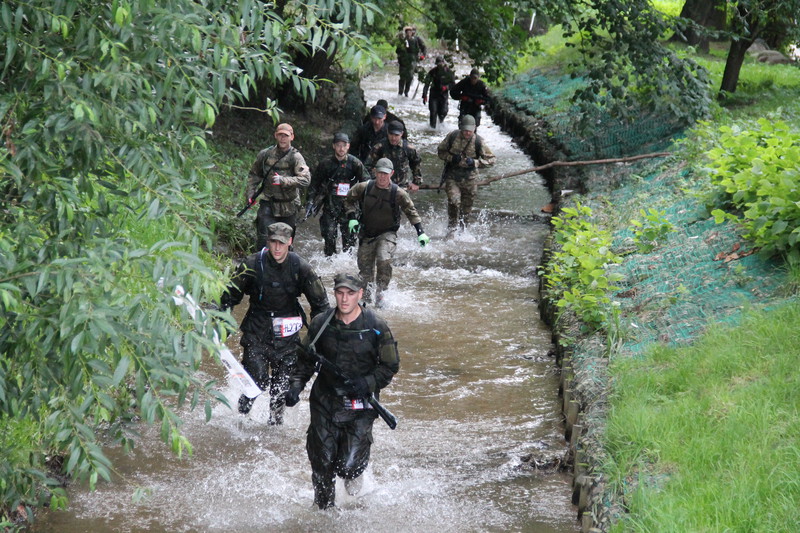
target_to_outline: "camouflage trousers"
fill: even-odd
[[[470,213],[471,214],[478,188],[477,183],[477,176],[458,180],[448,177],[445,182],[445,189],[448,199],[448,228],[455,228],[459,223],[463,226],[468,225]]]
[[[364,296],[365,300],[369,301],[371,296],[370,291],[370,286],[374,282],[379,293],[387,289],[392,277],[392,258],[396,248],[397,236],[395,231],[390,231],[373,238],[360,238],[357,256],[357,262],[360,275],[367,285]]]

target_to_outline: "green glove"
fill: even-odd
[[[354,219],[350,220],[349,220],[348,224],[349,232],[351,233],[355,233],[358,231],[359,221]]]
[[[423,247],[430,242],[430,238],[424,233],[423,233],[418,236],[418,240],[421,246],[423,246]]]

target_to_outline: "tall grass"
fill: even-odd
[[[692,347],[676,349],[656,346],[644,359],[616,360],[611,367],[614,388],[607,428],[608,476],[624,493],[629,512],[613,531],[718,531],[765,532],[794,531],[800,518],[800,389],[800,303],[795,302],[769,312],[750,312],[739,327],[716,327]]]

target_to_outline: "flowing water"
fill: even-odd
[[[478,222],[446,242],[446,195],[423,189],[412,195],[432,243],[419,248],[414,230],[406,222],[400,230],[393,281],[386,294],[387,306],[382,310],[400,346],[401,370],[380,398],[400,420],[393,432],[379,419],[375,422],[372,456],[360,495],[349,497],[338,480],[336,509],[325,513],[315,509],[304,440],[308,421],[307,387],[298,406],[288,410],[284,426],[267,426],[268,398],[259,398],[247,418],[220,404],[214,408],[212,421],[206,423],[202,412],[184,413],[185,431],[195,448],[192,458],[176,459],[158,439],[157,431],[147,428],[135,451],[129,455],[109,449],[119,475],[93,492],[72,486],[70,510],[44,515],[35,530],[42,532],[316,532],[519,532],[564,533],[578,531],[568,475],[531,471],[523,457],[562,455],[565,447],[549,333],[538,318],[535,274],[547,228],[529,216],[550,200],[541,177],[532,174],[501,180],[478,190]],[[369,77],[362,83],[369,105],[384,97],[409,128],[409,139],[421,152],[426,183],[438,184],[442,166],[435,155],[438,142],[455,126],[457,111],[453,105],[445,124],[436,130],[429,128],[420,90],[415,101],[395,94],[396,73],[388,70]],[[335,272],[355,268],[355,256],[346,253],[325,259],[316,219],[299,227],[296,251],[310,260],[330,289]],[[531,167],[534,163],[485,115],[478,132],[497,156],[497,165],[481,172],[486,177]],[[234,407],[240,391],[226,382],[223,367],[209,363],[204,371],[219,382]],[[136,487],[148,490],[148,497],[138,502],[131,498]],[[240,321],[246,300],[234,311]],[[238,354],[237,337],[229,345]]]

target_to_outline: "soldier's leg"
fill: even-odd
[[[270,402],[270,410],[269,425],[282,425],[285,408],[285,394],[289,388],[289,378],[294,368],[295,360],[295,353],[292,347],[293,342],[289,339],[296,339],[296,335],[275,341],[280,347],[270,358],[271,373],[269,386]]]
[[[429,123],[431,128],[435,128],[437,123],[438,109],[440,105],[438,98],[430,98],[428,103],[429,111]]]
[[[335,502],[335,474],[334,461],[338,451],[338,429],[324,413],[312,406],[311,413],[311,422],[308,429],[306,448],[312,470],[312,482],[314,489],[314,502],[321,509],[331,508]]]
[[[364,296],[364,301],[371,302],[371,286],[375,279],[375,265],[377,244],[375,239],[369,239],[365,238],[360,240],[357,253],[357,265],[359,269],[359,274],[365,283]]]
[[[377,308],[383,306],[383,293],[388,287],[391,280],[393,269],[392,264],[394,252],[396,248],[396,234],[393,232],[388,232],[380,236],[377,242],[379,242],[376,253],[376,289],[375,304]]]
[[[447,179],[445,183],[445,190],[447,194],[448,202],[448,229],[454,229],[457,225],[459,212],[461,204],[461,190],[457,181],[452,179]]]
[[[241,341],[243,348],[242,366],[248,373],[262,390],[266,390],[269,386],[269,365],[267,361],[267,351],[266,344],[258,342],[253,336],[244,335]],[[241,395],[238,404],[238,411],[242,414],[248,414],[255,399],[249,398],[245,395]]]
[[[353,495],[357,493],[360,488],[360,484],[354,480],[360,481],[360,477],[367,467],[369,462],[371,447],[373,441],[372,432],[373,423],[375,419],[372,413],[366,413],[346,426],[340,434],[339,449],[335,464],[335,471],[337,475],[345,479],[345,485],[349,494]]]
[[[348,220],[343,213],[339,218],[339,230],[341,233],[342,239],[342,243],[343,251],[346,252],[350,250],[356,243],[357,234],[349,231]]]
[[[330,214],[327,209],[324,209],[320,217],[319,223],[320,227],[320,232],[324,241],[324,252],[325,256],[332,256],[336,251],[337,223],[335,217]]]
[[[255,251],[258,252],[266,246],[267,240],[267,230],[268,226],[278,221],[273,215],[271,208],[268,202],[262,200],[260,203],[256,219],[256,226],[257,232],[256,247]]]
[[[438,113],[439,121],[442,122],[444,121],[448,113],[449,109],[449,102],[446,96],[440,99],[440,101],[438,109]]]
[[[461,224],[466,227],[469,222],[469,218],[471,214],[478,188],[477,183],[477,179],[473,177],[467,180],[461,181],[461,198],[460,221]]]

